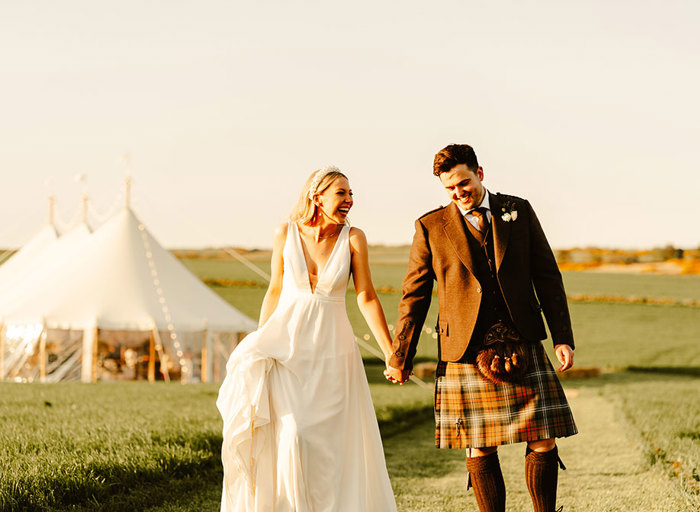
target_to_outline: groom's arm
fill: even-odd
[[[402,285],[402,297],[399,307],[399,318],[397,323],[396,332],[392,347],[394,351],[389,362],[390,366],[403,370],[410,370],[422,329],[431,301],[434,276],[432,265],[432,255],[428,242],[427,231],[420,219],[415,222],[415,232],[409,258],[408,270]]]
[[[562,344],[568,345],[573,349],[574,343],[569,310],[561,273],[560,272],[553,253],[538,219],[529,202],[525,201],[525,205],[529,221],[531,248],[530,258],[533,284],[555,346]]]

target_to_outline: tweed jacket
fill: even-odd
[[[466,351],[476,323],[482,296],[481,285],[475,276],[462,213],[453,202],[446,207],[436,209],[419,218],[415,223],[415,232],[409,258],[408,270],[402,285],[402,297],[390,365],[400,369],[410,369],[432,297],[433,281],[437,282],[439,312],[437,328],[441,360],[451,362],[458,361]],[[542,316],[543,312],[550,330],[554,344],[567,344],[574,348],[570,316],[561,274],[541,226],[529,202],[522,198],[500,194],[490,194],[497,278],[511,318],[521,336],[530,341],[544,340],[547,336]],[[503,214],[517,212],[515,220],[504,221]]]

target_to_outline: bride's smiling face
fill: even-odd
[[[327,218],[339,224],[344,224],[349,211],[353,205],[353,194],[348,180],[344,177],[338,177],[320,194],[317,197],[317,204]]]

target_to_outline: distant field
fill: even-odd
[[[589,295],[664,298],[678,300],[700,300],[700,275],[615,274],[611,273],[581,272],[564,271],[563,275],[568,295]],[[372,248],[369,253],[374,283],[377,288],[388,287],[399,290],[407,267],[408,250],[404,248]],[[222,278],[243,281],[253,281],[262,286],[266,286],[265,280],[239,262],[228,260],[183,259],[183,263],[201,278]],[[269,261],[256,259],[255,264],[269,273]]]
[[[688,300],[700,301],[700,275],[662,275],[640,274],[611,274],[588,272],[563,272],[567,293],[571,295],[592,295],[663,298],[681,301]]]
[[[616,304],[592,302],[570,302],[577,346],[577,365],[621,368],[629,365],[642,366],[700,366],[700,351],[690,350],[700,345],[700,308],[635,304]],[[603,274],[584,272],[564,272],[564,277],[567,294],[575,295],[667,298],[677,300],[700,300],[700,276],[682,276]],[[266,287],[266,281],[240,263],[229,261],[187,259],[182,261],[202,279],[226,279],[250,284],[239,286],[211,286],[217,293],[247,315],[257,319]],[[405,248],[374,248],[371,253],[373,278],[389,323],[395,325],[400,297],[399,291],[406,268],[405,263],[396,263],[408,255]],[[356,335],[362,337],[370,332],[356,305],[353,289],[348,292],[347,303],[348,313]],[[418,359],[437,359],[436,341],[424,330],[418,349]],[[425,325],[426,329],[433,329],[437,316],[437,301],[434,297]],[[264,270],[269,271],[269,264],[258,263]],[[382,288],[397,290],[383,292]]]

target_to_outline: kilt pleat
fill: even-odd
[[[483,377],[474,366],[469,364],[441,362],[435,386],[436,447],[441,448],[480,448],[552,438],[572,436],[578,432],[571,410],[558,378],[541,343],[530,344],[530,368],[520,384],[496,384]]]

